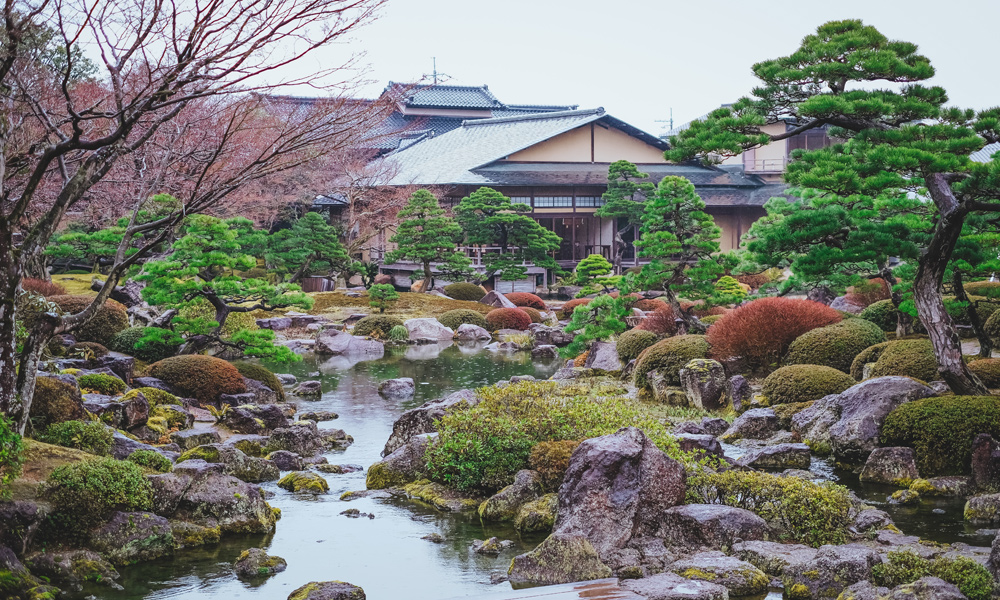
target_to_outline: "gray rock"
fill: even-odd
[[[516,585],[528,584],[541,585],[549,585],[606,578],[611,576],[612,570],[602,562],[590,541],[584,535],[553,533],[532,551],[514,558],[508,573],[510,582]]]
[[[295,386],[291,391],[292,394],[304,397],[317,397],[322,395],[322,383],[317,380],[307,380],[309,381],[304,381]]]
[[[244,377],[243,379],[248,393],[253,394],[253,399],[251,403],[262,405],[279,403],[280,399],[277,392],[261,382],[256,380]]]
[[[399,399],[412,397],[415,391],[415,384],[413,379],[408,377],[403,378],[389,379],[379,384],[378,391],[379,395],[385,398]]]
[[[736,461],[738,465],[744,467],[751,467],[757,469],[808,469],[811,463],[811,454],[807,445],[799,443],[785,443],[765,447],[750,451]]]
[[[539,345],[553,345],[559,347],[565,346],[569,344],[573,341],[574,335],[565,331],[561,328],[556,326],[548,326],[541,324],[532,324],[531,329],[535,339],[535,343]]]
[[[474,391],[465,389],[455,392],[442,399],[428,402],[416,408],[404,412],[393,424],[393,430],[382,452],[382,456],[386,456],[402,446],[413,436],[436,431],[435,422],[452,412],[469,408],[478,404],[479,400]]]
[[[245,482],[222,472],[225,466],[201,461],[189,461],[176,466],[172,472],[147,477],[153,487],[153,511],[168,518],[216,529],[222,533],[233,533],[240,534],[255,533],[260,534],[273,532],[277,516],[267,503],[259,486]]]
[[[590,347],[584,368],[606,371],[620,371],[623,367],[618,357],[617,350],[617,346],[615,342],[593,342]]]
[[[724,433],[729,427],[729,423],[725,420],[721,418],[703,417],[701,423],[701,425],[705,433],[718,437]]]
[[[525,381],[536,381],[535,377],[531,375],[515,375],[510,378],[509,383],[515,383]]]
[[[175,443],[183,450],[187,450],[198,446],[217,443],[221,442],[221,438],[218,432],[213,430],[186,430],[175,432],[170,434],[171,441]]]
[[[924,577],[912,583],[900,585],[892,589],[885,600],[967,600],[966,596],[954,585],[936,577]]]
[[[663,453],[637,428],[629,427],[612,434],[583,441],[573,453],[559,493],[559,507],[554,532],[567,535],[581,534],[589,540],[602,559],[625,547],[633,536],[653,535],[657,530],[663,512],[684,501],[686,476],[683,466]]]
[[[176,390],[160,379],[152,377],[134,377],[132,384],[135,388],[149,387],[170,393],[174,395],[180,396]]]
[[[501,540],[497,537],[492,537],[486,540],[474,540],[472,544],[472,548],[475,553],[490,556],[497,556],[505,549],[514,545],[514,542],[507,540]]]
[[[516,306],[501,293],[494,290],[487,293],[483,298],[479,300],[480,303],[497,308],[516,308]]]
[[[749,406],[749,402],[753,395],[753,392],[749,383],[743,375],[735,375],[727,380],[727,394],[732,404],[734,410],[738,412]]]
[[[301,420],[309,420],[317,422],[324,422],[338,419],[339,415],[331,411],[309,411],[301,414]]]
[[[339,581],[329,581],[325,582],[311,582],[295,590],[289,595],[288,600],[366,600],[366,596],[363,589],[352,584]]]
[[[912,448],[904,447],[884,447],[874,449],[869,456],[859,476],[861,481],[890,484],[906,484],[920,477],[915,460],[915,453]]]
[[[882,558],[877,551],[860,545],[851,544],[842,546],[822,546],[812,561],[789,566],[781,578],[786,590],[791,590],[795,586],[804,586],[811,598],[836,597],[846,587],[862,581],[870,580],[872,576],[872,567],[882,562]]]
[[[543,493],[542,481],[538,472],[530,470],[522,470],[517,472],[513,483],[505,487],[481,504],[478,511],[480,517],[485,521],[511,521],[516,517],[522,506],[540,497]]]
[[[221,444],[211,444],[197,447],[179,457],[179,463],[194,459],[224,465],[223,472],[247,482],[254,483],[277,480],[279,476],[278,468],[271,462],[265,459],[249,456],[234,446]]]
[[[279,428],[288,426],[288,420],[280,406],[273,404],[265,405],[246,405],[234,406],[224,412],[219,424],[236,433],[245,434],[264,434]]]
[[[771,529],[762,518],[749,511],[739,508],[713,504],[689,504],[671,508],[662,513],[659,535],[668,547],[718,549],[724,547],[731,547],[736,541],[767,540],[772,536]]]
[[[294,353],[299,354],[310,352],[315,348],[315,340],[309,339],[292,339],[290,340],[277,340],[273,343],[277,345],[285,346]]]
[[[28,501],[15,501],[11,502],[0,502],[0,547],[6,547],[12,550],[15,554],[23,556],[29,549],[48,513],[48,509],[44,505],[40,507],[36,503]]]
[[[65,591],[76,593],[82,592],[85,582],[93,582],[108,586],[115,586],[115,582],[119,577],[117,570],[98,553],[88,550],[64,550],[36,553],[26,558],[25,563],[34,575],[56,584]]]
[[[449,341],[454,338],[455,332],[442,324],[435,318],[417,318],[405,320],[404,324],[409,333],[409,341],[417,343],[435,343],[439,341]]]
[[[298,454],[303,457],[311,457],[326,449],[328,443],[323,432],[318,429],[315,423],[308,421],[299,421],[287,427],[274,430],[270,435],[265,451],[270,452],[281,450],[287,450]]]
[[[624,580],[620,583],[623,588],[638,595],[647,600],[729,600],[728,590],[723,586],[710,582],[687,579],[673,573],[662,573],[643,578]]]
[[[703,453],[720,457],[724,454],[721,444],[716,437],[706,434],[683,434],[675,436],[681,450],[685,452],[692,452],[699,451]]]
[[[770,580],[764,572],[749,562],[730,556],[718,551],[711,551],[697,554],[674,563],[668,567],[670,571],[690,579],[708,581],[725,587],[733,597],[738,597],[761,594],[767,591]]]
[[[861,581],[848,587],[836,598],[846,598],[852,600],[883,600],[889,592],[889,588],[877,586],[869,581]]]
[[[275,375],[280,382],[284,385],[294,385],[297,381],[296,376],[289,374],[283,374],[279,373]]]
[[[582,368],[570,367],[564,367],[555,372],[550,378],[550,380],[569,380],[576,379],[587,376],[591,371]]]
[[[319,355],[346,355],[364,357],[367,361],[384,357],[384,345],[376,340],[354,336],[346,332],[333,329],[325,329],[318,332],[313,351]]]
[[[965,505],[964,512],[965,520],[977,525],[989,525],[1000,524],[1000,494],[986,494],[969,498]]]
[[[399,486],[415,481],[424,477],[426,468],[426,461],[424,457],[428,446],[437,434],[430,433],[413,436],[402,446],[395,450],[380,461],[370,466],[366,478],[366,488],[371,489],[382,489]]]
[[[849,302],[846,296],[837,296],[829,305],[831,308],[852,314],[859,314],[866,308],[862,305],[856,304]]]
[[[270,453],[266,458],[271,462],[281,471],[299,471],[303,469],[302,459],[298,454],[285,450],[281,450]]]
[[[991,553],[990,554],[987,562],[986,567],[993,576],[995,584],[1000,584],[1000,533],[999,531],[992,543]]]
[[[880,530],[890,525],[894,524],[889,514],[879,509],[870,508],[861,511],[855,516],[849,529],[854,532],[860,534],[864,534],[873,530]]]
[[[240,580],[260,580],[284,571],[287,567],[287,561],[280,557],[268,555],[265,551],[259,548],[252,548],[243,552],[234,563],[234,572]]]
[[[537,345],[532,348],[531,353],[533,358],[542,359],[555,359],[559,358],[559,353],[558,348],[554,345]]]
[[[748,410],[738,417],[726,431],[720,436],[723,441],[730,442],[745,439],[765,440],[774,435],[779,429],[779,419],[771,408],[758,408]]]
[[[469,323],[465,323],[458,326],[453,338],[458,341],[472,341],[491,340],[492,338],[491,334],[482,327]]]
[[[88,546],[101,554],[113,564],[118,566],[151,560],[174,554],[174,538],[167,518],[146,512],[115,512],[107,522],[91,533]]]
[[[681,386],[691,405],[704,410],[714,410],[724,407],[728,402],[726,395],[727,381],[724,368],[721,363],[710,359],[694,359],[685,365],[679,372]]]
[[[256,319],[256,323],[259,328],[268,329],[275,331],[285,330],[291,327],[293,323],[291,318],[287,317],[273,317],[271,318]]]
[[[733,545],[731,551],[733,555],[752,564],[765,573],[773,577],[781,577],[788,566],[806,563],[814,560],[818,550],[801,544],[785,544],[774,542],[757,540],[751,541],[739,542]]]
[[[121,432],[117,430],[112,430],[112,441],[111,456],[116,459],[123,460],[133,453],[140,450],[151,450],[165,455],[163,451],[159,448],[142,442],[137,441],[125,435]]]

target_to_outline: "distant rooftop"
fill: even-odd
[[[970,157],[972,161],[984,163],[992,161],[992,155],[1000,151],[1000,143],[993,143],[987,145],[978,151],[971,154]]]

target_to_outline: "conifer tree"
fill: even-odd
[[[647,173],[640,172],[636,165],[626,160],[619,160],[609,166],[607,191],[602,195],[604,204],[595,211],[595,216],[615,219],[615,244],[616,250],[613,263],[616,272],[621,273],[625,245],[623,235],[640,224],[643,211],[642,201],[654,193],[656,186],[650,182],[640,181],[649,178]]]
[[[404,259],[422,264],[423,286],[422,292],[430,292],[433,278],[432,263],[437,263],[436,270],[449,277],[463,279],[471,274],[470,259],[457,249],[457,241],[462,233],[462,228],[454,219],[446,215],[444,209],[440,208],[437,198],[429,191],[421,189],[412,194],[406,206],[398,214],[400,221],[396,234],[390,240],[397,245],[397,249],[389,253],[386,258],[387,265]]]
[[[607,277],[613,271],[613,265],[600,254],[591,254],[579,262],[576,268],[576,284],[583,287],[576,297],[581,297],[602,291],[605,293],[609,292],[610,288],[617,287],[621,280],[620,276]]]
[[[971,214],[1000,214],[1000,161],[974,163],[968,156],[988,143],[1000,141],[1000,107],[977,111],[946,107],[946,90],[919,84],[934,75],[934,68],[913,43],[889,40],[875,28],[853,19],[826,23],[804,39],[792,55],[755,64],[752,69],[762,84],[730,106],[718,109],[671,139],[672,148],[664,156],[676,162],[698,157],[709,160],[730,156],[819,127],[830,127],[829,135],[842,142],[823,149],[795,152],[785,180],[799,187],[816,189],[841,197],[860,195],[876,198],[925,189],[928,200],[935,208],[933,231],[919,257],[913,283],[913,301],[934,347],[941,376],[957,394],[984,395],[988,390],[963,361],[960,337],[943,301],[942,284],[966,220]],[[765,124],[792,122],[784,133],[770,135],[760,130]],[[879,88],[877,82],[902,84],[895,89]]]
[[[312,270],[326,270],[332,273],[348,270],[351,261],[339,240],[337,229],[329,224],[322,216],[314,212],[308,212],[293,223],[290,228],[278,231],[268,238],[268,249],[266,256],[268,263],[276,268],[289,274],[288,282],[296,283],[306,274]]]

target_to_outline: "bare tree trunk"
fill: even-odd
[[[424,275],[422,293],[428,293],[431,289],[432,282],[431,265],[429,261],[424,261],[423,264]]]
[[[696,317],[682,310],[679,300],[670,288],[666,286],[665,293],[668,301],[674,312],[683,322],[686,329],[686,333],[699,334],[703,334],[707,331],[707,327]]]
[[[980,346],[979,356],[982,358],[989,358],[992,354],[993,346],[991,338],[986,332],[982,321],[977,310],[976,303],[969,298],[964,288],[962,273],[958,270],[954,268],[952,280],[955,296],[958,301],[968,303],[966,309],[966,313],[974,332],[979,342]]]
[[[16,266],[12,233],[5,220],[0,219],[0,268],[2,272],[0,276],[0,413],[10,415],[19,402],[16,393],[16,340],[15,307],[17,291],[21,281],[21,277]]]
[[[38,315],[38,321],[34,324],[21,352],[19,357],[20,367],[18,371],[16,385],[16,393],[20,400],[18,405],[9,416],[14,420],[19,434],[24,435],[30,418],[30,410],[36,385],[37,375],[43,352],[61,321],[60,317],[48,314]]]
[[[890,292],[890,298],[895,309],[897,319],[896,330],[896,335],[898,339],[913,333],[913,319],[911,315],[900,310],[899,307],[903,300],[902,294],[893,289],[898,282],[888,265],[884,265],[880,272],[880,277],[889,284]]]

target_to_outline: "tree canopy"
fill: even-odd
[[[348,255],[339,240],[337,229],[329,224],[322,216],[314,212],[308,212],[294,222],[290,228],[277,231],[268,238],[268,248],[265,255],[269,264],[288,275],[288,281],[294,283],[312,271],[340,272],[348,269],[350,262]]]
[[[423,289],[425,293],[430,291],[433,278],[432,263],[436,263],[434,270],[451,278],[463,280],[472,274],[470,259],[456,247],[462,233],[462,227],[440,207],[437,199],[431,192],[422,189],[414,192],[406,205],[399,213],[400,222],[396,234],[389,240],[397,245],[397,249],[387,254],[386,262],[391,264],[403,260],[410,260],[422,264]]]
[[[619,271],[621,270],[625,244],[623,235],[631,229],[640,224],[643,212],[642,201],[652,195],[656,188],[654,182],[642,181],[650,176],[640,171],[636,165],[626,160],[619,160],[609,166],[607,191],[601,196],[605,203],[595,211],[595,216],[616,220],[615,231],[616,250],[613,262],[614,268]]]

